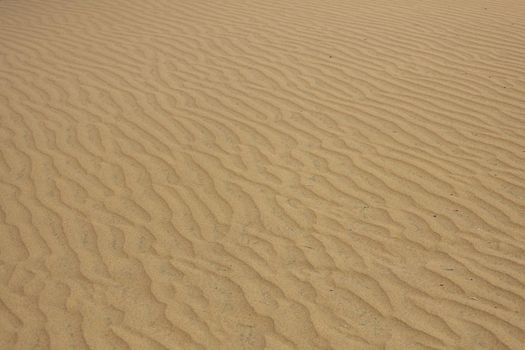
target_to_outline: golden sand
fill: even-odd
[[[525,349],[525,0],[224,0],[61,0],[57,1],[1,0],[0,5],[0,350],[163,349],[298,349],[403,349]]]

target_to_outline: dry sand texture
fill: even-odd
[[[0,15],[0,349],[109,349],[299,349],[525,349],[525,1],[519,0],[278,0],[130,0],[1,0]]]

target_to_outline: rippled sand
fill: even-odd
[[[0,349],[109,349],[269,349],[385,349],[525,349],[525,1],[512,0],[345,0],[212,0],[90,0],[55,1],[1,0],[0,5]]]

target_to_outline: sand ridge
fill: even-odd
[[[71,1],[1,0],[0,5],[0,349],[523,349],[525,338],[525,3],[521,1],[340,0],[270,1],[243,0]]]

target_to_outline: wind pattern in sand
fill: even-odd
[[[365,0],[259,0],[57,0],[1,0],[0,5],[0,349],[103,349],[255,349],[282,350],[337,349],[523,349],[525,342],[525,1],[512,0]]]

